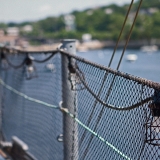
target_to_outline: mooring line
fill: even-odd
[[[34,98],[30,97],[23,93],[22,93],[8,85],[1,79],[0,80],[0,84],[9,90],[18,95],[28,100],[36,103],[41,104],[48,107],[56,109],[60,109],[62,111],[66,113],[72,118],[80,125],[88,131],[99,139],[115,151],[123,157],[128,160],[132,160],[127,156],[114,146],[110,143],[107,141],[101,136],[97,133],[93,131],[93,130],[88,127],[77,118],[71,113],[67,110],[69,109],[60,108],[56,106],[45,102]]]
[[[60,110],[66,113],[72,118],[80,125],[88,131],[99,139],[104,143],[107,145],[123,157],[128,160],[131,160],[131,158],[130,158],[126,155],[123,153],[118,149],[110,143],[97,133],[95,132],[83,123],[71,113],[69,112],[67,108],[65,108],[61,107]]]
[[[34,98],[30,97],[23,93],[22,93],[8,85],[1,79],[0,80],[0,84],[2,85],[9,90],[18,95],[30,101],[41,104],[48,107],[57,109],[60,108],[56,106],[45,102]]]

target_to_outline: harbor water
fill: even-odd
[[[36,157],[41,160],[48,160],[59,159],[63,159],[63,143],[58,141],[57,137],[63,133],[63,116],[61,112],[52,108],[48,108],[37,103],[26,100],[22,97],[13,93],[6,89],[5,91],[6,101],[4,99],[4,106],[10,106],[5,111],[4,123],[3,128],[5,134],[5,138],[10,141],[13,134],[17,136],[29,145],[30,151]],[[58,106],[61,100],[61,87],[62,83],[61,74],[61,66],[60,55],[56,55],[53,59],[41,64],[37,63],[36,66],[38,77],[27,81],[26,79],[23,67],[17,70],[13,69],[9,69],[7,74],[5,74],[5,70],[1,73],[5,80],[6,78],[6,83],[11,85],[19,91],[33,98]],[[119,70],[126,73],[151,80],[156,82],[160,82],[160,50],[153,53],[148,53],[137,50],[127,50],[125,53]],[[103,114],[100,122],[106,122],[109,124],[113,124],[114,132],[106,127],[101,126],[97,127],[97,133],[101,133],[104,138],[108,132],[107,140],[111,140],[108,138],[112,134],[115,138],[118,134],[121,134],[121,129],[126,127],[127,130],[128,128],[127,122],[133,122],[132,116],[126,112],[122,114],[116,111],[108,110],[107,115]],[[95,50],[84,52],[77,52],[77,55],[96,63],[106,66],[108,65],[113,51],[112,49],[103,49],[99,50]],[[95,99],[87,91],[83,90],[76,94],[81,98],[77,99],[78,107],[79,120],[85,124],[87,124],[88,115],[90,114],[91,108],[90,104],[83,106],[83,102],[87,102]],[[98,150],[98,153],[94,152],[90,150],[84,159],[95,159],[94,156],[98,154],[106,159],[110,153],[110,158],[115,159],[124,159],[120,155],[110,148],[105,146],[103,149]],[[135,137],[143,131],[142,127],[143,123],[142,113],[138,110],[134,109],[133,114],[138,116],[134,117],[134,121],[140,123],[134,123],[129,130],[132,134],[131,138],[135,136]],[[125,155],[129,155],[132,159],[136,159],[143,144],[143,140],[138,137],[136,138],[139,139],[138,146],[136,141],[133,141],[131,145],[127,149],[128,153]],[[129,138],[124,141],[126,135],[122,135],[117,139],[113,139],[112,143],[117,145],[117,148],[121,148],[130,142]],[[122,52],[122,50],[117,50],[111,68],[116,69]],[[112,114],[117,114],[118,118],[124,120],[121,126],[114,120],[115,125],[119,126],[119,128],[114,128],[112,116],[109,120],[108,118]],[[85,137],[86,139],[82,142],[79,153],[84,153],[84,151],[87,146],[87,138],[92,135],[88,132]],[[89,126],[93,130],[93,123],[100,111],[97,108]],[[95,138],[92,144],[98,149],[102,146],[98,139]],[[137,59],[133,61],[127,59],[127,55],[131,55],[129,54],[136,55]],[[55,66],[52,71],[46,70],[46,65],[51,63]],[[34,55],[35,59],[42,59],[46,58],[46,55]],[[15,64],[20,64],[23,58],[21,59],[13,58]],[[79,126],[80,135],[79,133],[79,137],[80,139],[85,129]],[[92,74],[94,75],[93,68],[89,71],[93,73],[87,78],[92,80]],[[99,74],[99,76],[93,78],[96,82],[103,75]],[[15,103],[8,100],[10,96],[14,97]],[[80,92],[82,92],[86,95],[84,97],[80,97]],[[8,118],[12,114],[14,121]],[[111,104],[115,100],[109,99]],[[79,159],[81,160],[83,156],[79,155]],[[21,132],[19,132],[19,128],[23,128]],[[99,103],[97,106],[102,107]],[[128,91],[128,95],[132,91]],[[126,119],[122,116],[126,115]],[[136,127],[136,131],[132,132]],[[10,132],[11,128],[14,132]],[[16,127],[18,122],[18,127]]]
[[[155,52],[144,52],[140,50],[127,50],[125,53],[119,70],[126,73],[143,78],[157,82],[160,82],[160,50]],[[78,52],[77,55],[85,58],[96,63],[103,65],[108,66],[111,56],[113,52],[113,49],[104,49],[100,50],[96,50],[84,52]],[[119,60],[122,52],[122,50],[117,50],[117,51],[115,54],[111,68],[116,69]],[[133,61],[128,61],[126,56],[131,54],[135,54],[137,56],[137,60]]]

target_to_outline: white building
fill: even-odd
[[[18,36],[19,34],[19,28],[17,27],[8,27],[6,31],[8,36]]]
[[[110,8],[106,8],[108,9],[105,9],[105,13],[108,14],[112,14],[113,12],[114,11]]]
[[[33,28],[31,25],[25,25],[22,29],[22,31],[27,32],[32,32]]]
[[[88,33],[82,35],[82,40],[83,42],[87,42],[91,41],[92,37],[92,35]]]
[[[66,31],[74,31],[75,29],[75,16],[70,14],[71,15],[68,15],[64,16],[64,19],[66,27]]]

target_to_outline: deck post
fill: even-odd
[[[72,72],[72,74],[69,69],[70,63],[72,63],[71,65],[75,66],[75,60],[62,54],[62,98],[63,104],[62,102],[62,107],[68,110],[69,112],[77,117],[77,103],[76,90],[76,86],[75,82],[76,74]],[[63,113],[63,132],[64,160],[77,160],[78,158],[78,126],[74,119],[70,117],[67,113]],[[70,39],[66,39],[62,41],[62,44],[61,49],[62,49],[72,54],[76,54],[76,51],[75,40]]]

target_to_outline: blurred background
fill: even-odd
[[[64,0],[13,0],[0,0],[0,45],[14,47],[18,49],[31,50],[49,50],[56,49],[62,39],[77,39],[76,47],[77,46],[78,55],[82,56],[96,62],[107,66],[110,57],[117,40],[128,9],[131,2],[131,0],[86,0],[77,1],[71,0],[68,2]],[[159,70],[160,56],[159,50],[160,44],[160,0],[143,0],[143,2],[128,45],[125,60],[121,65],[121,70],[132,74],[160,82],[160,68]],[[118,48],[117,56],[121,54],[136,12],[140,1],[139,0],[135,0],[125,26],[123,34],[122,34]],[[119,57],[117,61],[113,62],[113,68],[116,67]],[[129,62],[135,62],[133,63],[127,63]]]

